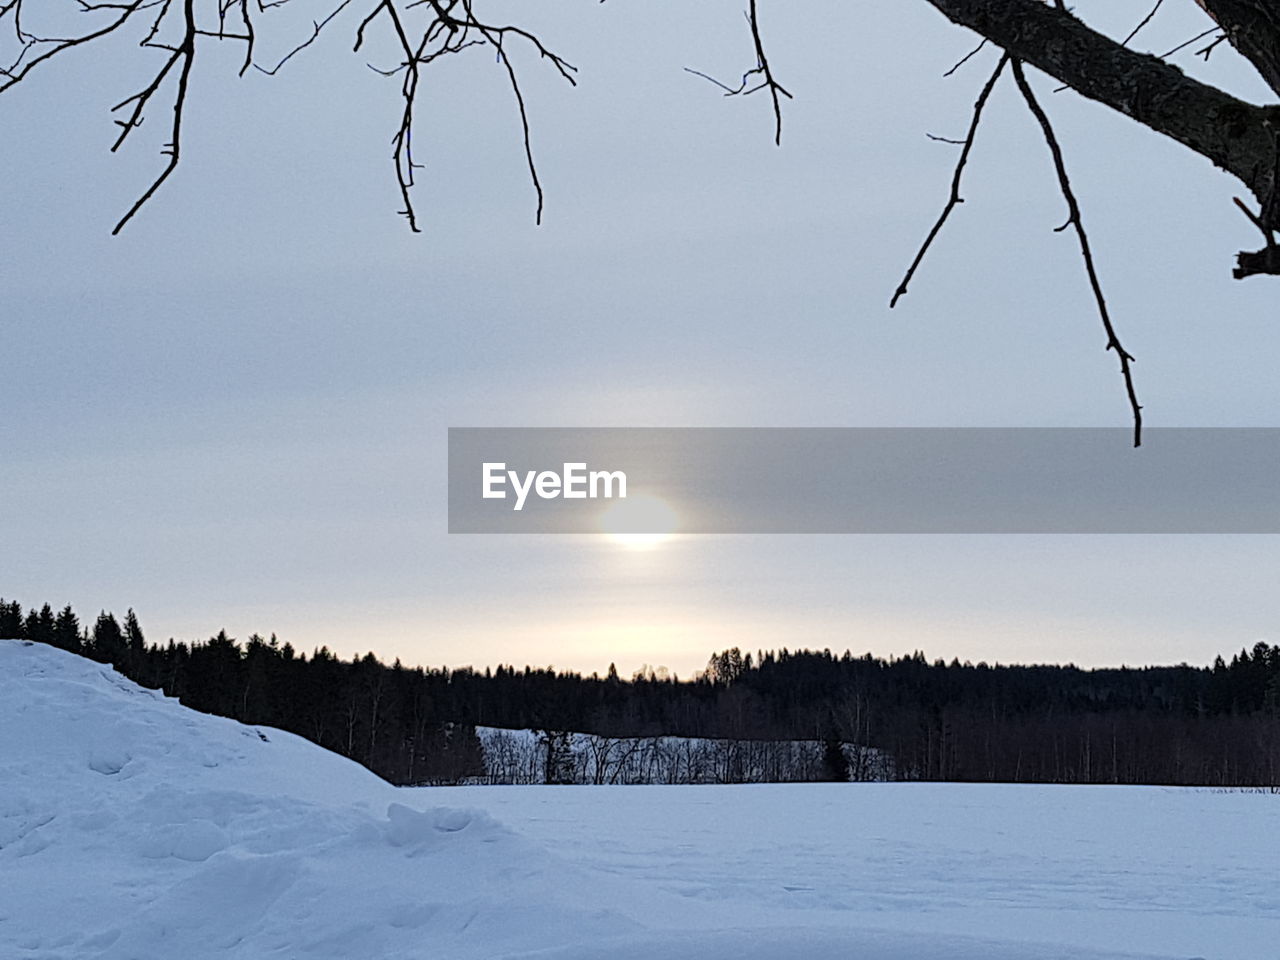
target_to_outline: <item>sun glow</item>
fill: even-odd
[[[647,494],[619,500],[601,515],[600,524],[602,531],[610,536],[615,543],[636,549],[650,549],[671,539],[678,526],[678,518],[670,506],[662,499]]]

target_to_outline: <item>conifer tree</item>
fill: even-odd
[[[124,638],[127,649],[127,662],[129,674],[136,680],[142,681],[146,662],[146,643],[140,625],[133,609],[129,608],[126,615],[124,630]]]
[[[835,782],[847,782],[850,778],[850,767],[841,742],[836,739],[827,739],[824,744],[824,755],[823,764],[827,780]]]
[[[91,644],[92,656],[96,659],[117,667],[122,667],[126,665],[128,650],[124,635],[114,615],[103,610],[94,624]]]
[[[7,603],[0,597],[0,638],[13,639],[21,639],[25,637],[25,631],[21,606],[18,602]]]
[[[33,607],[27,616],[24,628],[24,635],[26,639],[36,642],[49,644],[53,642],[55,618],[50,605],[46,603],[38,613]]]
[[[56,646],[74,653],[81,653],[82,647],[79,618],[68,603],[55,617],[52,643]]]

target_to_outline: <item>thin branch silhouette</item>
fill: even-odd
[[[1087,234],[1084,227],[1079,206],[1069,179],[1061,149],[1050,121],[1037,99],[1025,76],[1020,59],[1013,58],[1011,64],[1014,79],[1029,109],[1039,124],[1052,157],[1060,188],[1068,209],[1068,220],[1055,231],[1061,232],[1074,227],[1092,291],[1107,338],[1106,349],[1116,351],[1132,414],[1134,427],[1133,446],[1140,447],[1142,435],[1142,408],[1137,396],[1132,373],[1134,358],[1122,345],[1115,330],[1096,270]]]
[[[967,136],[960,142],[962,149],[953,173],[950,195],[940,215],[929,232],[890,300],[890,308],[894,307],[902,296],[908,292],[908,287],[922,261],[956,206],[964,202],[960,194],[961,181],[987,102],[994,87],[1010,58],[1008,54],[1004,54],[982,88],[975,102]]]

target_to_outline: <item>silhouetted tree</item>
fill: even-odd
[[[37,642],[52,644],[55,636],[55,618],[51,606],[46,602],[38,612],[33,608],[27,616],[24,627],[24,638]]]
[[[826,779],[837,782],[847,782],[850,778],[850,766],[844,751],[844,745],[837,739],[827,739],[824,744],[823,762]]]
[[[55,620],[54,628],[53,645],[72,652],[79,653],[82,649],[79,619],[70,605],[66,605],[58,614]]]
[[[113,614],[102,611],[95,622],[90,650],[94,658],[120,668],[127,668],[127,644],[119,624]]]
[[[18,601],[7,603],[0,597],[0,638],[11,639],[20,639],[26,637],[21,605]]]

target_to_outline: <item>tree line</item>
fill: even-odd
[[[148,643],[132,609],[121,622],[106,610],[83,626],[72,607],[23,610],[19,603],[0,600],[0,637],[25,638],[93,658],[198,710],[291,731],[363,764],[393,783],[454,782],[486,773],[477,726],[542,731],[546,745],[567,731],[607,738],[685,737],[744,742],[806,740],[873,748],[889,758],[898,779],[1031,782],[1280,785],[1280,647],[1261,643],[1204,668],[1187,665],[1086,670],[1070,665],[1007,665],[926,659],[922,653],[890,658],[806,650],[745,653],[736,648],[712,655],[706,669],[688,680],[648,667],[625,679],[612,664],[604,675],[530,667],[434,668],[382,662],[372,652],[345,661],[323,646],[306,655],[273,636],[236,641],[223,631],[206,641]]]
[[[835,740],[774,740],[708,739],[685,737],[614,737],[597,734],[521,730],[481,727],[476,730],[481,740],[485,773],[467,781],[494,784],[720,784],[773,782],[858,781],[894,780],[893,760],[878,750]]]

